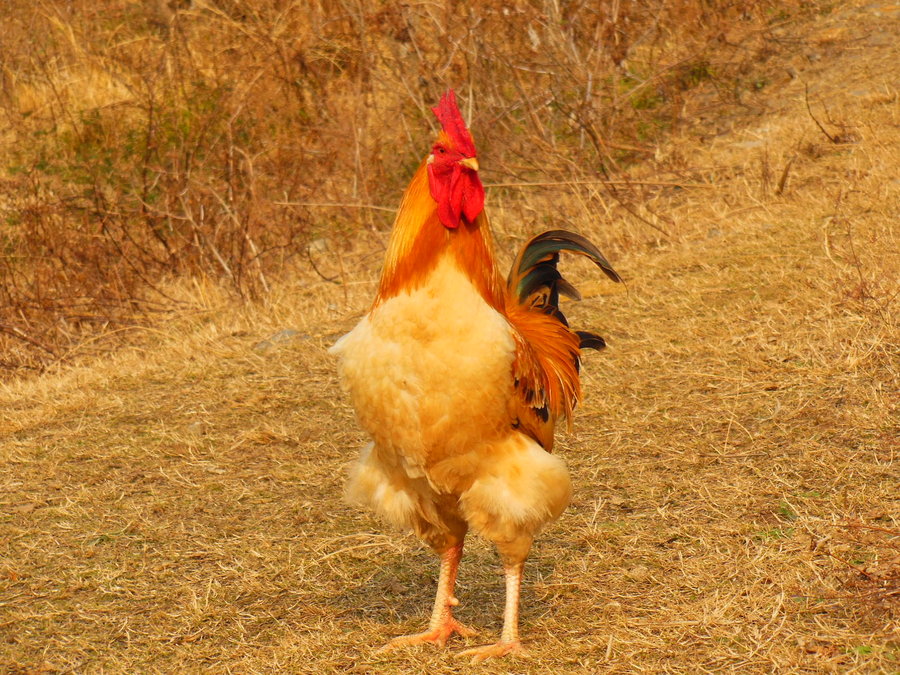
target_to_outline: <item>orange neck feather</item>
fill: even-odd
[[[495,265],[492,239],[487,219],[483,211],[471,225],[464,220],[455,231],[444,227],[438,217],[437,204],[430,195],[426,166],[423,162],[414,175],[404,195],[393,226],[380,283],[374,306],[402,292],[411,292],[422,285],[444,255],[452,255],[460,269],[465,272],[486,302],[502,313],[505,308],[504,285]]]

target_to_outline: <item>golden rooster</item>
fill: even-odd
[[[330,350],[339,356],[339,374],[362,426],[372,438],[352,469],[346,492],[351,500],[368,505],[387,522],[414,532],[442,558],[437,593],[428,631],[391,640],[384,649],[427,642],[443,646],[453,633],[469,636],[475,633],[453,618],[455,580],[466,534],[471,529],[495,544],[505,567],[506,600],[501,638],[496,644],[463,651],[477,660],[523,651],[518,636],[518,602],[524,563],[538,529],[558,517],[570,501],[571,485],[564,461],[551,454],[556,420],[570,416],[580,394],[579,369],[580,348],[603,348],[600,336],[570,330],[558,306],[559,293],[578,298],[577,292],[556,270],[560,250],[586,255],[616,282],[621,280],[598,249],[581,236],[557,229],[532,238],[518,254],[506,283],[497,270],[474,143],[450,90],[433,110],[443,129],[406,190],[392,230],[378,291],[370,312]]]

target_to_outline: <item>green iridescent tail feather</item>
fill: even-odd
[[[556,270],[561,251],[566,251],[585,256],[597,265],[612,280],[617,283],[622,280],[598,248],[583,236],[564,230],[552,230],[536,236],[526,243],[514,262],[507,281],[509,290],[521,303],[551,315],[568,327],[568,322],[559,309],[559,294],[579,301],[582,295]],[[581,348],[602,349],[605,345],[604,339],[590,332],[578,331]]]

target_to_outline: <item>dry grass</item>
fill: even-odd
[[[522,627],[533,658],[471,667],[445,651],[422,648],[380,656],[372,648],[427,621],[438,566],[423,548],[340,502],[342,468],[362,441],[324,349],[363,312],[372,292],[384,235],[369,234],[351,251],[321,251],[320,270],[343,278],[341,287],[311,275],[275,287],[266,306],[234,308],[215,285],[168,288],[204,308],[147,335],[142,345],[88,364],[5,385],[0,397],[0,670],[7,672],[847,672],[896,672],[900,667],[900,471],[900,327],[898,321],[900,119],[892,64],[899,62],[895,8],[842,9],[809,25],[797,53],[774,64],[768,112],[754,120],[706,120],[659,147],[658,161],[711,188],[647,188],[645,200],[676,236],[634,241],[639,222],[586,185],[566,188],[560,216],[600,242],[628,281],[627,293],[597,281],[595,273],[575,261],[570,268],[588,298],[570,309],[574,324],[596,327],[609,340],[610,350],[586,359],[584,400],[572,435],[560,439],[575,482],[575,503],[540,539],[526,568]],[[459,617],[490,639],[499,632],[503,596],[499,565],[489,546],[473,539],[462,564]],[[499,239],[506,249],[540,226],[554,192],[494,190],[488,197]],[[285,326],[299,331],[291,340],[253,349]],[[661,180],[644,164],[627,175],[633,182]],[[806,84],[811,112],[840,143],[830,141],[807,113]]]
[[[635,207],[643,199],[631,190],[602,184],[610,173],[652,155],[655,141],[693,115],[698,91],[707,109],[754,108],[761,64],[780,48],[794,21],[821,8],[815,3],[732,0],[656,0],[640,3],[560,3],[555,0],[387,3],[376,0],[313,2],[306,0],[109,0],[100,5],[90,0],[6,0],[0,19],[0,163],[6,170],[0,180],[0,375],[72,360],[72,346],[105,344],[110,331],[153,322],[179,305],[165,289],[167,279],[186,276],[211,278],[240,298],[260,299],[307,254],[307,245],[326,235],[340,241],[367,229],[387,229],[393,205],[435,131],[429,107],[449,85],[457,88],[476,130],[487,181],[533,182],[590,180],[597,195]]]

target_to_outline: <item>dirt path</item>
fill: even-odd
[[[811,26],[797,53],[774,65],[768,114],[703,143],[683,137],[661,151],[708,169],[715,190],[669,195],[665,210],[692,235],[658,249],[621,255],[616,265],[629,281],[627,294],[588,282],[589,298],[571,310],[577,324],[598,327],[611,348],[586,360],[584,401],[572,435],[560,438],[575,481],[574,504],[541,538],[527,567],[522,626],[532,659],[471,668],[445,651],[424,649],[375,657],[373,647],[426,621],[437,571],[434,560],[413,539],[396,536],[340,500],[343,465],[362,441],[324,349],[363,310],[372,288],[368,281],[345,291],[320,285],[305,307],[277,298],[270,307],[167,326],[153,350],[124,352],[109,360],[0,390],[0,671],[5,672],[598,672],[896,672],[900,665],[897,609],[900,590],[900,425],[900,345],[898,325],[900,103],[897,86],[899,8],[876,4],[833,13]],[[499,631],[503,598],[499,565],[488,545],[473,540],[462,563],[459,617],[491,640]],[[300,333],[269,349],[252,347],[286,325]],[[806,84],[813,113],[837,144],[817,128],[805,106]]]

